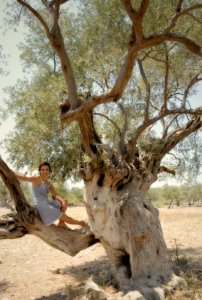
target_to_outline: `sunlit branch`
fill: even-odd
[[[122,66],[116,81],[112,89],[108,94],[108,97],[112,97],[117,100],[120,99],[130,79],[131,78],[135,62],[137,55],[137,51],[136,47],[130,46],[124,58],[124,62]]]
[[[175,175],[176,171],[175,173],[175,170],[164,166],[160,166],[159,171],[159,173],[165,172],[170,174]]]
[[[25,1],[19,0],[16,1],[27,9],[37,18],[44,28],[47,34],[49,34],[49,28],[47,24],[41,15],[31,6]]]

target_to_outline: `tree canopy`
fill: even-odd
[[[201,5],[196,1],[190,1],[189,6],[179,2],[178,7],[174,1],[166,1],[162,4],[158,1],[142,4],[143,15],[139,21],[143,20],[141,25],[145,46],[140,46],[138,52],[132,50],[137,60],[127,85],[121,83],[119,95],[114,91],[119,88],[117,74],[123,78],[128,76],[118,72],[120,68],[126,68],[127,61],[134,65],[130,59],[130,43],[127,50],[126,40],[132,40],[130,28],[132,23],[138,20],[135,10],[141,4],[137,1],[133,3],[134,11],[127,0],[122,2],[116,1],[100,1],[82,1],[74,14],[68,10],[68,1],[62,8],[60,22],[61,31],[64,37],[65,46],[71,59],[78,89],[79,97],[84,104],[82,108],[94,106],[94,125],[98,134],[112,147],[123,152],[127,145],[137,145],[140,151],[147,155],[148,149],[156,155],[159,144],[168,143],[172,136],[178,135],[177,131],[190,121],[193,115],[201,114],[201,109],[192,106],[191,95],[196,92],[198,83],[201,79],[201,66],[198,56],[197,44],[201,43],[200,25]],[[11,161],[17,163],[18,167],[26,165],[33,168],[46,156],[53,162],[56,170],[61,169],[63,178],[75,170],[77,158],[81,157],[79,147],[79,136],[74,125],[68,128],[60,123],[57,110],[60,102],[66,100],[68,96],[57,51],[53,49],[44,33],[44,29],[48,30],[44,24],[39,28],[37,21],[25,14],[24,22],[30,30],[24,41],[20,44],[21,58],[25,71],[29,73],[28,82],[19,82],[15,88],[9,89],[10,99],[8,103],[8,111],[16,114],[16,130],[8,142],[8,150],[11,155]],[[162,153],[162,159],[168,152],[172,155],[164,159],[167,168],[175,169],[180,166],[181,174],[186,170],[197,172],[200,167],[201,140],[196,133],[182,143],[183,137],[176,141],[175,153],[173,147],[166,147]],[[51,19],[47,13],[46,6],[36,7],[47,22],[47,26],[51,26]],[[183,150],[186,155],[189,148],[190,160],[183,160]],[[21,146],[25,135],[29,137],[26,147]],[[38,156],[30,160],[29,155],[33,149]],[[188,38],[179,40],[178,34],[186,34]],[[111,89],[113,96],[105,97],[106,91]],[[153,38],[155,42],[150,49],[148,45]],[[120,58],[126,53],[126,63]],[[66,156],[70,157],[66,163],[62,158]],[[96,97],[94,101],[88,101],[92,96]],[[194,49],[192,55],[189,50],[190,46]],[[165,42],[161,42],[163,31]],[[173,38],[168,37],[168,31]],[[137,36],[137,31],[132,33]],[[154,31],[157,37],[153,36]],[[194,141],[195,147],[192,147]]]
[[[15,0],[12,7],[8,7],[12,22],[16,15],[31,30],[21,47],[25,69],[30,66],[31,75],[27,81],[18,83],[16,87],[10,89],[10,98],[8,102],[8,110],[16,113],[17,130],[8,142],[9,150],[13,158],[21,164],[25,161],[31,167],[46,155],[58,165],[62,175],[74,171],[75,161],[79,162],[78,174],[85,182],[84,196],[90,227],[86,232],[71,231],[67,228],[60,229],[53,225],[47,228],[37,216],[37,210],[28,204],[14,173],[10,169],[0,157],[0,174],[15,201],[16,213],[7,220],[0,220],[0,238],[16,238],[28,233],[35,234],[54,247],[72,255],[100,240],[113,266],[115,276],[120,289],[124,291],[131,291],[138,288],[137,297],[147,299],[159,299],[163,297],[163,290],[170,290],[168,286],[176,287],[182,284],[180,278],[176,279],[170,267],[157,209],[145,198],[150,187],[161,173],[175,174],[176,168],[182,165],[185,154],[187,166],[189,149],[198,171],[200,165],[200,158],[195,159],[202,146],[196,137],[202,126],[202,107],[193,105],[192,96],[201,80],[201,61],[202,53],[201,18],[202,4],[198,0],[178,1],[123,0],[119,1],[85,0],[79,3],[76,13],[68,10],[71,0],[31,1]],[[26,136],[28,141],[23,150],[19,142],[26,141]],[[56,118],[56,109],[59,105],[61,114]]]

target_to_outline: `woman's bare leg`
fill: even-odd
[[[63,214],[59,219],[59,223],[58,225],[60,226],[59,224],[66,223],[74,225],[79,225],[83,227],[87,226],[86,222],[82,221],[79,221],[70,217],[65,214]]]
[[[60,220],[59,221],[58,226],[61,227],[65,228],[69,228],[70,229],[66,224],[66,223]]]

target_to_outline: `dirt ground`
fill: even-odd
[[[14,240],[0,240],[0,300],[40,300],[44,299],[53,300],[58,300],[62,299],[71,300],[77,300],[81,299],[85,293],[85,283],[87,279],[91,277],[95,282],[112,293],[115,291],[112,286],[113,278],[110,269],[110,265],[106,255],[101,245],[97,244],[89,248],[82,251],[73,258],[59,251],[52,248],[36,237],[30,235],[26,235],[20,239]],[[177,266],[176,271],[186,279],[188,284],[188,290],[183,292],[178,292],[168,299],[178,300],[189,299],[202,299],[202,208],[190,208],[166,209],[160,209],[160,217],[164,235],[172,257],[173,259],[177,259]],[[86,213],[83,207],[68,208],[69,215],[79,219],[87,219]],[[0,214],[4,214],[5,210],[1,209]]]

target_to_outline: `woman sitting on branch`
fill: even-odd
[[[49,176],[52,170],[50,165],[48,162],[44,162],[39,165],[39,176],[26,176],[16,173],[15,174],[18,179],[24,181],[32,183],[32,189],[34,197],[34,203],[37,210],[44,224],[48,226],[58,219],[59,219],[58,226],[68,228],[66,223],[74,225],[79,225],[84,227],[88,225],[83,221],[79,221],[72,218],[66,215],[65,212],[67,208],[67,200],[66,200],[58,195],[53,185],[49,179]],[[49,199],[49,194],[51,194],[52,199]]]

